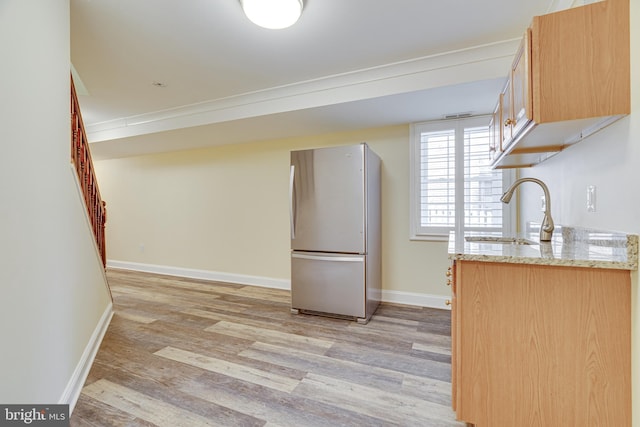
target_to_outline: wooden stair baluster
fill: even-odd
[[[104,267],[106,267],[105,229],[106,217],[106,204],[101,198],[94,169],[91,158],[89,146],[81,115],[76,92],[72,76],[71,79],[71,161],[75,167],[92,228],[99,253]]]

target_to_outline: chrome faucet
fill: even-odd
[[[510,201],[516,188],[523,182],[533,182],[538,184],[543,188],[545,199],[545,208],[544,217],[541,225],[539,241],[544,242],[551,241],[554,225],[551,215],[551,202],[548,187],[541,180],[534,178],[522,178],[515,181],[510,187],[502,196],[500,200],[507,205]]]

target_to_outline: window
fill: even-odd
[[[437,240],[447,240],[450,230],[470,231],[501,232],[508,229],[511,222],[508,206],[500,202],[500,197],[503,193],[503,181],[512,181],[512,172],[490,169],[488,117],[476,117],[466,119],[419,123],[411,126],[411,176],[411,222],[412,226],[411,235],[412,239]]]

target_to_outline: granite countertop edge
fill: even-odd
[[[463,239],[457,240],[455,233],[451,233],[449,239],[449,258],[453,260],[459,260],[521,264],[632,270],[638,270],[638,235],[615,232],[602,231],[577,227],[561,226],[557,227],[552,241],[543,245],[538,244],[537,231],[534,226],[529,228],[529,233],[521,233],[516,237],[534,242],[535,244],[527,245],[499,244],[487,242],[467,242]]]

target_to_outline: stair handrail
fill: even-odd
[[[75,167],[87,210],[97,246],[103,265],[106,269],[106,254],[105,235],[106,213],[106,203],[102,199],[99,190],[86,133],[81,114],[77,94],[73,80],[71,76],[71,161]]]

